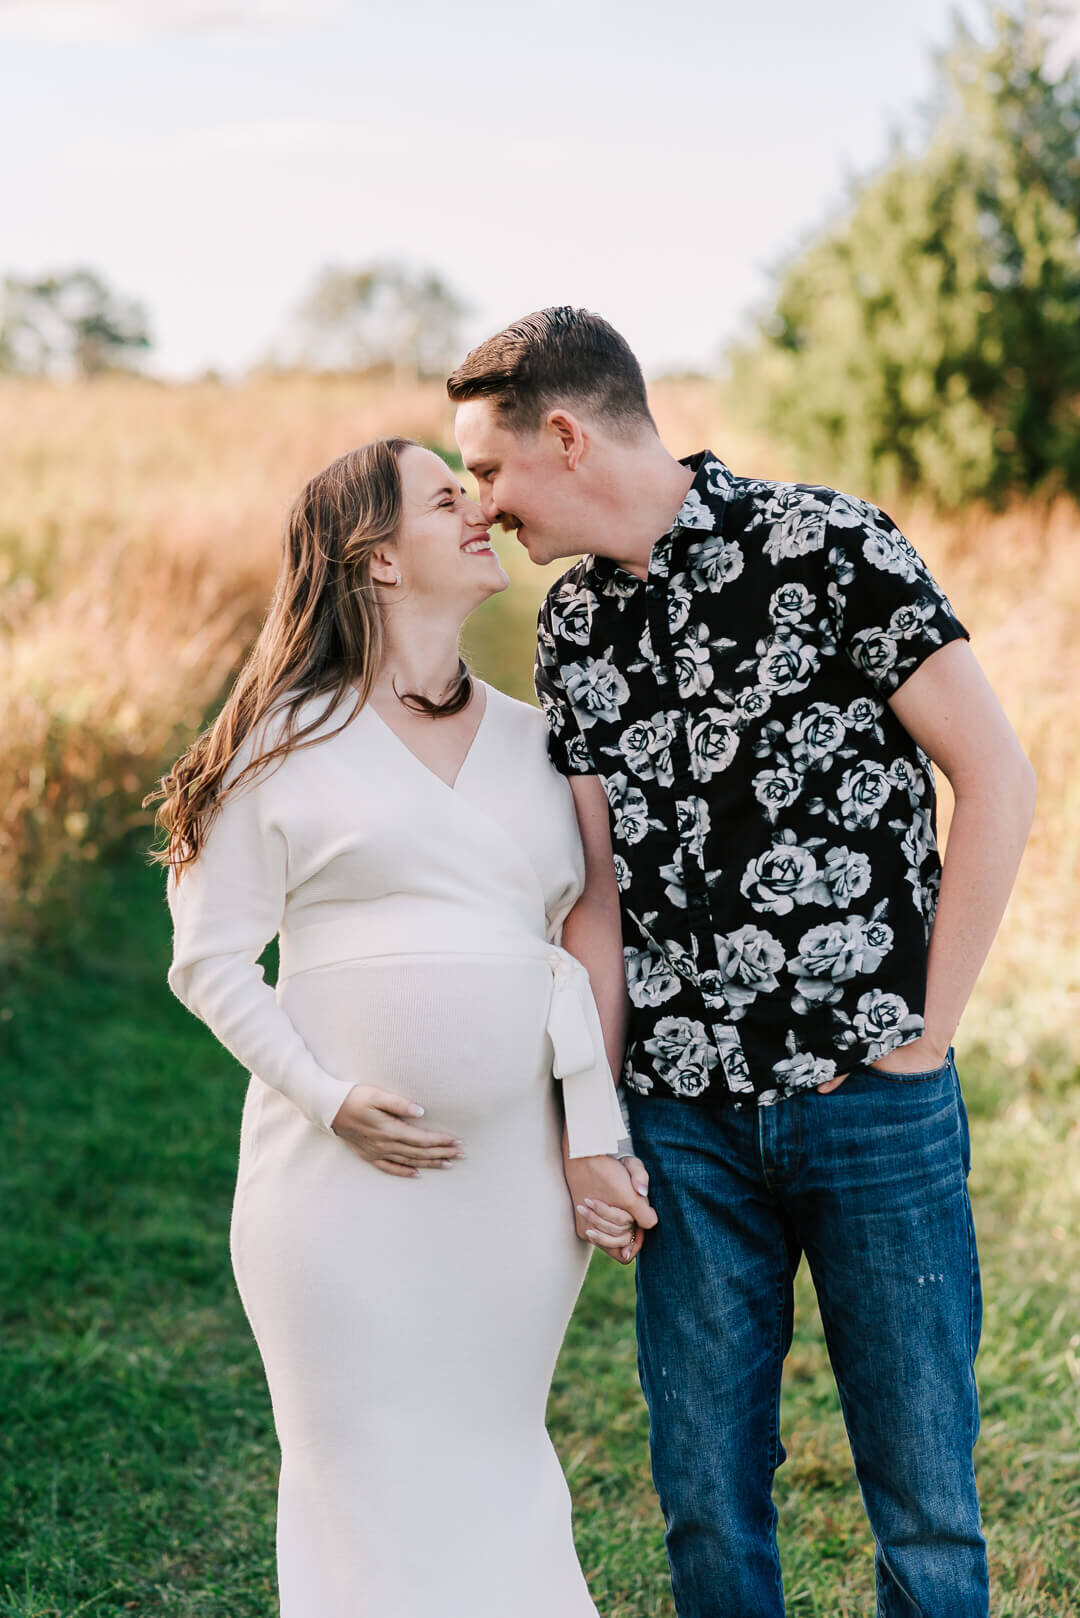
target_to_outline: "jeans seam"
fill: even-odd
[[[777,1282],[777,1307],[775,1315],[774,1336],[775,1389],[771,1408],[768,1470],[770,1501],[779,1459],[780,1435],[780,1423],[779,1412],[782,1389],[783,1364],[781,1351],[786,1293],[784,1276],[780,1275]],[[774,1518],[770,1540],[770,1554],[777,1594],[783,1609],[783,1580]]]
[[[962,1186],[965,1208],[965,1234],[966,1238],[969,1294],[967,1360],[970,1385],[970,1412],[969,1421],[972,1449],[977,1441],[978,1425],[978,1389],[974,1366],[976,1352],[975,1327],[977,1248],[972,1207],[967,1182],[967,1171],[962,1161],[963,1181]],[[957,1125],[962,1128],[960,1114],[961,1098],[958,1080],[956,1086]]]
[[[972,1446],[976,1440],[976,1422],[978,1398],[974,1369],[975,1349],[975,1309],[976,1289],[975,1285],[976,1253],[973,1214],[967,1183],[968,1170],[963,1160],[963,1120],[961,1116],[962,1101],[958,1077],[954,1074],[954,1093],[958,1135],[961,1153],[962,1186],[965,1206],[965,1235],[967,1254],[969,1297],[967,1344],[967,1363],[969,1368],[971,1405],[970,1425]]]
[[[969,1370],[971,1407],[970,1422],[972,1448],[976,1441],[976,1425],[978,1394],[974,1368],[975,1352],[975,1262],[973,1217],[969,1195],[965,1186],[964,1190],[966,1221],[965,1219],[968,1262],[969,1296],[967,1356]]]

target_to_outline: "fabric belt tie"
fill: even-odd
[[[603,1041],[602,1027],[586,969],[566,951],[551,947],[547,959],[554,980],[546,1027],[553,1046],[553,1071],[562,1085],[569,1153],[572,1158],[615,1153],[626,1133]]]

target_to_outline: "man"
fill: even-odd
[[[551,589],[540,612],[537,689],[551,726],[551,757],[573,786],[586,852],[586,886],[563,940],[588,966],[613,1052],[627,1039],[622,1081],[657,1223],[644,1238],[641,1168],[593,1158],[567,1163],[581,1232],[617,1256],[637,1251],[640,1366],[679,1618],[775,1618],[784,1611],[771,1482],[784,1453],[777,1430],[781,1371],[792,1333],[792,1278],[804,1252],[810,1265],[866,1509],[874,1531],[881,1618],[975,1618],[988,1612],[987,1573],[972,1461],[978,1416],[973,1364],[982,1312],[968,1189],[968,1133],[950,1043],[1003,912],[1033,814],[1034,775],[943,594],[909,544],[880,509],[828,489],[739,478],[708,451],[679,462],[659,442],[634,354],[608,323],[585,311],[555,307],[525,318],[475,349],[449,380],[462,455],[478,482],[485,515],[513,529],[536,564],[586,553]],[[955,807],[944,870],[936,852],[933,759],[953,784]],[[612,964],[614,915],[621,916],[626,989]]]

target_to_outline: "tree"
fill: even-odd
[[[143,307],[112,292],[95,272],[85,267],[47,274],[35,279],[5,277],[0,305],[0,371],[29,376],[94,375],[128,365],[134,356],[152,347]]]
[[[296,353],[300,364],[313,370],[354,372],[386,367],[413,378],[444,375],[458,358],[460,322],[467,309],[441,277],[431,269],[414,272],[397,263],[377,263],[356,270],[330,266],[322,272],[298,311]]]
[[[977,496],[998,504],[1013,490],[1058,484],[1080,494],[1080,73],[1075,61],[1053,72],[1053,14],[1038,5],[992,12],[987,43],[958,22],[953,47],[939,62],[939,86],[925,149],[914,156],[897,147],[882,173],[858,186],[848,218],[821,236],[779,279],[775,308],[759,325],[758,342],[734,355],[736,395],[747,399],[757,420],[787,437],[839,482],[886,500],[899,489],[917,489],[948,507]]]

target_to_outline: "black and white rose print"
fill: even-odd
[[[674,780],[671,748],[679,715],[675,713],[658,712],[645,719],[635,721],[620,733],[617,747],[605,749],[624,762],[629,771],[641,781],[656,782],[659,787],[670,787]]]
[[[711,1072],[718,1065],[719,1057],[708,1031],[702,1022],[683,1017],[660,1017],[653,1026],[652,1037],[643,1042],[657,1075],[668,1089],[681,1096],[698,1096],[706,1089]]]
[[[587,657],[566,667],[564,675],[568,700],[580,716],[579,723],[585,730],[601,720],[617,719],[630,695],[628,683],[612,662],[613,648],[609,647],[602,657]]]
[[[573,567],[549,592],[538,625],[537,692],[549,722],[551,757],[560,771],[598,775],[608,798],[631,1018],[625,1081],[641,1092],[699,1100],[751,1097],[766,1105],[892,1051],[921,1032],[927,945],[940,880],[932,768],[888,706],[893,691],[937,647],[966,634],[913,547],[879,509],[830,489],[741,479],[708,453],[690,460],[695,480],[672,527],[654,546],[646,580],[597,555]]]

